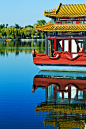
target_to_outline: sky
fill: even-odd
[[[66,4],[86,4],[86,0],[80,1],[82,0],[64,0],[66,1],[62,0],[60,1],[58,0],[0,0],[0,24],[8,24],[10,26],[14,26],[15,24],[15,23],[20,25],[20,26],[24,27],[28,25],[33,25],[38,22],[36,21],[39,20],[46,20],[47,23],[51,19],[44,16],[44,10],[46,10],[53,9],[58,7],[59,3]]]

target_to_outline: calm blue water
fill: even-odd
[[[13,53],[8,51],[7,55],[6,56],[6,51],[4,55],[2,53],[0,56],[0,129],[40,129],[49,128],[56,129],[61,127],[65,128],[62,126],[61,125],[62,120],[65,123],[72,120],[73,126],[70,124],[71,125],[67,127],[65,127],[69,129],[70,127],[74,129],[74,125],[77,129],[81,127],[79,125],[79,127],[75,124],[76,122],[78,126],[79,121],[80,123],[82,119],[80,118],[76,120],[76,118],[71,120],[68,117],[65,121],[65,117],[56,117],[58,116],[59,113],[57,113],[57,116],[51,111],[49,112],[35,111],[38,104],[42,105],[41,104],[46,101],[46,89],[38,88],[36,89],[34,93],[32,93],[33,85],[33,81],[36,76],[40,70],[33,64],[32,54],[31,53],[27,53],[23,51],[19,52],[18,56],[14,50]],[[58,73],[59,76],[63,76],[62,75],[66,76],[65,72],[61,74],[59,73]],[[51,99],[47,101],[50,101],[50,104],[56,100]],[[50,91],[54,90],[53,89],[52,85],[49,89]],[[84,126],[82,127],[85,128],[85,122],[84,120],[83,120],[84,122],[82,122]],[[71,76],[75,76],[77,74],[71,74]],[[51,92],[51,98],[53,96],[53,92]],[[85,115],[81,118],[85,119]],[[57,76],[57,75],[55,72],[54,75]],[[53,73],[50,74],[52,77]],[[86,74],[83,74],[83,78],[85,75]],[[6,50],[1,49],[4,51]],[[45,75],[47,75],[46,72]],[[80,113],[79,116],[81,116]],[[41,74],[40,72],[39,75]],[[68,75],[67,76],[69,76],[69,73]]]
[[[9,53],[9,56],[0,56],[0,129],[20,129],[24,128],[24,129],[28,128],[32,129],[31,128],[35,129],[38,128],[44,128],[43,119],[43,115],[42,117],[39,115],[35,115],[35,108],[37,105],[37,103],[39,103],[43,101],[45,101],[45,90],[39,89],[34,93],[32,93],[33,79],[33,77],[37,74],[39,70],[33,63],[31,54],[25,54],[24,52],[15,57],[15,53]]]

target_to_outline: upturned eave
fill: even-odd
[[[53,23],[49,23],[41,26],[35,26],[35,29],[39,31],[48,32],[85,32],[86,30],[86,24],[72,24],[68,25],[70,24],[58,25]]]

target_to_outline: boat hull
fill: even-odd
[[[42,65],[44,64],[36,64],[37,67],[41,70],[47,71],[45,70],[50,71],[77,71],[78,72],[79,71],[86,72],[86,66],[82,66],[81,64],[81,66],[71,65],[58,65],[46,64]]]
[[[43,53],[44,54],[40,54],[36,53],[33,49],[33,60],[34,64],[38,66],[41,70],[46,70],[61,71],[79,71],[86,72],[86,54],[82,53],[78,53],[76,57],[72,58],[72,57],[71,53],[67,52],[63,52],[63,51],[60,52],[56,51],[53,53],[53,57],[49,57],[48,55]]]

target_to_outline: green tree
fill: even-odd
[[[2,33],[0,33],[0,37],[2,37]]]
[[[34,27],[32,25],[28,25],[26,26],[30,29]]]
[[[9,39],[10,33],[10,29],[8,27],[6,30],[6,35]]]
[[[43,25],[47,22],[44,20],[38,20],[37,23],[37,25],[42,25],[43,23]]]
[[[31,28],[31,37],[33,38],[36,31],[35,32],[35,28]]]
[[[6,24],[6,29],[8,25],[9,24]]]
[[[15,28],[20,28],[20,26],[19,25],[15,23]]]

